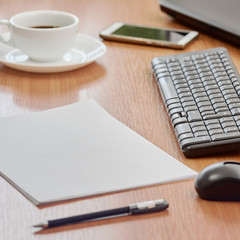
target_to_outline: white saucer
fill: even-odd
[[[9,47],[4,44],[0,44],[0,63],[11,68],[23,71],[40,73],[44,73],[63,72],[72,70],[80,68],[89,64],[96,60],[105,54],[106,50],[106,46],[100,41],[92,37],[82,34],[78,34],[77,40],[73,48],[67,53],[63,57],[63,58],[55,62],[37,62],[30,59],[18,49]]]

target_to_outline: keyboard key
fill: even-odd
[[[212,141],[227,140],[227,139],[240,138],[240,132],[229,132],[231,133],[226,133],[213,135],[211,136],[212,140]]]
[[[203,125],[201,126],[196,126],[192,128],[193,133],[196,133],[202,131],[206,131],[207,130],[205,126]]]
[[[183,109],[184,108],[191,106],[196,106],[196,105],[195,101],[185,101],[187,102],[182,102]]]
[[[197,111],[198,109],[196,105],[192,106],[188,106],[184,107],[184,111],[187,113],[190,111]]]
[[[203,143],[207,143],[211,141],[211,138],[208,136],[203,136],[201,137],[200,137],[192,139],[184,139],[183,142],[182,140],[180,144],[182,148],[185,148],[189,146]]]
[[[169,77],[170,76],[169,72],[165,72],[167,71],[163,72],[155,73],[156,77],[160,78],[163,77]]]
[[[219,107],[215,108],[215,112],[218,113],[224,112],[228,111],[228,107],[226,106],[224,107]]]
[[[183,112],[183,108],[181,107],[177,107],[179,108],[174,108],[169,111],[169,115],[170,117],[174,114],[178,113],[182,114],[180,113]],[[171,105],[170,104],[170,106],[171,106]]]
[[[201,113],[208,112],[209,111],[213,111],[213,107],[211,106],[203,106],[205,107],[200,107],[199,110]]]
[[[220,123],[214,123],[216,124],[211,124],[207,125],[207,128],[209,131],[215,129],[221,129],[221,127]]]
[[[186,83],[180,83],[182,84],[178,83],[180,84],[175,84],[175,88],[176,90],[180,88],[188,88],[188,84]]]
[[[196,138],[204,136],[208,136],[208,132],[206,131],[200,131],[195,133],[194,132],[194,137],[196,137]]]
[[[212,119],[205,121],[205,123],[207,126],[213,124],[218,124],[219,123],[218,119]]]
[[[197,103],[198,108],[203,107],[211,106],[211,102],[207,100],[208,101],[202,101]]]
[[[189,123],[190,122],[197,121],[201,121],[202,119],[201,115],[199,111],[188,111],[187,114]]]
[[[163,73],[167,72],[168,74],[168,68],[164,66],[164,67],[155,68],[155,71],[154,71],[156,75],[159,73]]]
[[[225,117],[227,117],[233,115],[228,111],[224,111],[226,112],[220,112],[217,114],[212,113],[208,115],[206,113],[203,117],[204,120],[213,119]]]
[[[224,128],[224,132],[226,133],[239,131],[237,130],[239,129],[235,126],[231,126],[233,127],[228,127]]]
[[[191,128],[198,127],[205,126],[204,122],[202,121],[197,121],[199,122],[194,122],[190,123]]]
[[[229,108],[231,109],[236,108],[240,108],[240,102],[236,103],[233,103],[229,104]]]
[[[240,115],[240,108],[232,108],[231,111],[232,114],[235,115]]]
[[[191,133],[187,133],[185,134],[181,134],[179,137],[179,141],[181,141],[185,139],[190,139],[194,138],[194,135]]]
[[[226,103],[224,102],[220,102],[222,103],[217,103],[213,104],[213,108],[215,109],[227,107]]]
[[[174,98],[178,98],[178,96],[176,92],[175,88],[172,82],[170,77],[163,77],[159,79],[159,83],[163,93],[164,97],[164,99],[168,100],[169,99]]]
[[[201,83],[194,83],[190,85],[190,89],[203,88],[203,84]]]
[[[211,129],[213,130],[209,130],[209,132],[210,136],[218,134],[220,134],[224,133],[223,130],[224,129]]]
[[[228,122],[233,122],[234,124],[234,118],[232,117],[223,117],[225,118],[221,118],[219,119],[220,123],[223,123],[221,124]]]
[[[180,108],[182,112],[182,107],[180,103],[180,102],[176,103],[175,103],[168,105],[168,111],[169,111],[176,108]]]
[[[166,104],[167,108],[170,104],[175,104],[180,103],[179,99],[177,98],[170,98],[172,99],[168,99],[166,102]]]
[[[217,98],[211,99],[211,102],[213,105],[217,103],[225,103],[225,102],[224,98],[222,97]],[[231,101],[231,99],[227,100],[229,101]],[[226,102],[229,103],[227,101]]]
[[[179,135],[187,133],[192,133],[191,129],[188,123],[182,123],[184,124],[180,124],[175,127],[175,129],[177,136],[181,136]]]
[[[182,104],[186,102],[194,102],[194,99],[191,95],[191,97],[182,97],[180,100]]]
[[[190,93],[191,95],[190,89],[187,87],[183,87],[176,89],[177,94],[186,93]]]
[[[172,121],[173,127],[174,127],[179,124],[186,123],[187,123],[187,121],[186,117],[180,117],[182,118],[177,118]]]

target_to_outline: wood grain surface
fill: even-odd
[[[200,240],[204,239],[219,240],[232,240],[239,239],[240,206],[238,202],[212,202],[201,200],[197,195],[194,188],[194,180],[185,181],[143,188],[70,201],[59,204],[37,208],[3,179],[0,177],[0,240],[22,240],[93,239],[132,239],[169,239]],[[185,158],[179,148],[151,71],[151,61],[153,57],[217,47],[223,47],[227,48],[237,68],[240,69],[240,52],[239,48],[205,33],[200,32],[200,36],[184,50],[178,50],[107,41],[103,41],[107,47],[107,53],[97,61],[85,67],[70,72],[49,74],[37,74],[17,71],[0,65],[0,117],[16,116],[30,112],[36,112],[93,98],[116,118],[160,148],[196,171],[200,171],[205,167],[213,163],[226,160],[234,160],[239,161],[239,151],[192,159]],[[192,29],[175,21],[160,11],[157,0],[103,0],[99,1],[95,0],[0,0],[0,19],[8,19],[13,15],[20,12],[39,9],[52,9],[70,12],[78,16],[80,20],[80,32],[99,39],[99,32],[114,21],[120,21],[129,23],[147,25],[157,27],[168,27],[186,29]],[[40,231],[33,230],[32,225],[40,221],[124,206],[129,204],[159,198],[164,198],[168,201],[170,206],[167,211],[141,216],[124,217],[62,227]]]

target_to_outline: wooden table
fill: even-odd
[[[186,240],[205,239],[231,240],[239,239],[240,231],[240,204],[235,202],[212,202],[201,200],[194,189],[193,180],[184,181],[93,197],[75,200],[40,208],[36,207],[4,180],[0,178],[0,240],[19,239],[25,240],[32,239],[105,239],[132,239],[182,239]],[[174,157],[198,172],[210,164],[228,159],[239,161],[239,152],[235,152],[195,159],[186,159],[179,149],[155,81],[152,75],[150,62],[153,57],[183,52],[177,50],[105,41],[108,51],[101,59],[83,68],[70,72],[50,74],[36,74],[18,71],[0,65],[0,117],[5,117],[40,111],[81,101],[90,98],[94,99],[116,118]],[[26,0],[2,0],[0,4],[0,18],[7,19],[19,12],[38,9],[53,9],[71,12],[80,18],[80,32],[97,38],[100,31],[112,22],[117,21],[161,27],[189,28],[182,25],[160,11],[157,0],[99,0],[44,0],[40,1]],[[164,197],[170,204],[168,211],[141,216],[124,217],[51,229],[35,233],[31,225],[41,220],[57,218],[124,206],[136,202],[145,201]],[[183,51],[193,51],[216,47],[226,47],[239,70],[240,68],[240,51],[237,47],[200,32],[200,37]]]

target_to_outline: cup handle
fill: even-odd
[[[10,46],[15,47],[16,47],[15,43],[10,30],[10,24],[8,20],[2,19],[4,20],[0,20],[0,25],[5,25],[8,29],[9,31],[5,33],[0,33],[0,42],[1,42]],[[3,35],[7,35],[7,33],[10,34],[10,39],[9,37],[7,38],[8,37]]]

